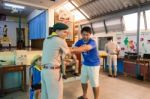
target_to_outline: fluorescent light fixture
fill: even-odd
[[[19,5],[8,3],[4,3],[5,6],[15,8],[20,9],[24,9],[26,7],[24,6]]]

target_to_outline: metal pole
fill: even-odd
[[[105,20],[103,20],[104,28],[105,28],[105,32],[108,33],[108,31]]]
[[[18,24],[19,32],[19,36],[18,34],[19,38],[17,39],[21,40],[21,34],[22,36],[21,31],[21,15],[19,15],[19,20]]]
[[[94,36],[95,32],[93,28],[93,24],[91,22],[90,26],[91,24],[91,28]]]
[[[139,6],[138,11],[137,24],[137,55],[139,55],[139,45],[140,33],[140,8]]]
[[[147,30],[147,19],[145,11],[143,11],[144,22],[145,26],[145,30]]]

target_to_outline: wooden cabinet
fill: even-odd
[[[0,82],[1,80],[0,85],[0,96],[2,96],[6,93],[12,91],[11,89],[4,89],[4,76],[6,73],[15,72],[21,72],[22,76],[22,84],[21,89],[24,91],[26,91],[26,66],[24,65],[12,65],[14,66],[11,65],[9,66],[0,66]]]

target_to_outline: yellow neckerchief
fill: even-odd
[[[39,71],[41,71],[43,69],[42,66],[35,65],[34,68],[38,70]]]
[[[51,32],[53,33],[49,36],[47,37],[50,38],[56,36],[58,36],[56,32]]]

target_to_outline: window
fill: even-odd
[[[143,13],[144,12],[141,12],[140,21],[140,30],[145,30],[144,18]]]
[[[71,12],[75,19],[73,20],[77,21],[85,19],[85,16],[82,15],[81,12],[77,11],[79,10],[75,10]]]
[[[98,40],[98,50],[104,50],[105,46],[105,45],[108,41],[107,40],[108,37],[99,37]]]
[[[76,8],[69,2],[65,3],[67,4],[63,4],[65,5],[63,6],[66,10],[70,11]]]
[[[136,31],[137,29],[137,16],[138,18],[137,13],[132,13],[134,14],[125,15],[123,16],[124,20],[125,27],[125,31]],[[145,29],[144,22],[143,12],[141,12],[140,21],[140,30],[144,30]]]
[[[130,31],[137,30],[137,13],[133,13],[135,14],[131,14],[123,16],[124,20],[125,27],[125,31]]]
[[[83,20],[83,19],[86,19],[85,16],[82,13],[84,13],[86,15],[86,13],[83,10],[80,9],[80,11],[77,10],[77,9],[75,9],[75,7],[70,2],[65,3],[63,6],[59,7],[56,9],[56,12],[59,12],[59,10],[64,9],[65,11],[71,12],[72,15],[74,16],[74,19],[75,21]],[[74,4],[77,6],[77,4],[74,3],[73,1]],[[80,11],[82,11],[80,12]],[[83,12],[81,13],[81,12]]]

